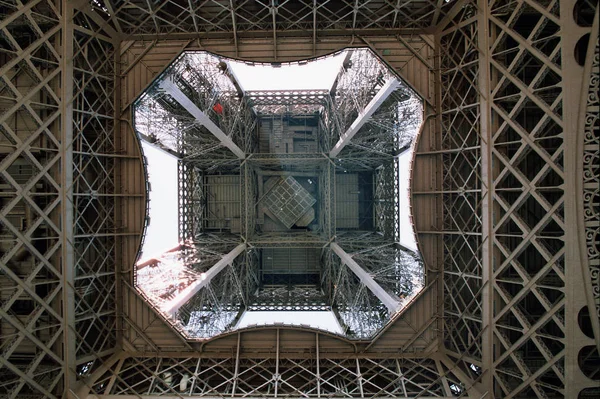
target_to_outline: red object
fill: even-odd
[[[213,107],[213,110],[218,114],[222,114],[223,112],[223,107],[220,103],[216,103]]]

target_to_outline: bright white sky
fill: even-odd
[[[141,259],[157,256],[178,245],[178,204],[177,159],[173,156],[142,140],[142,147],[148,162],[148,176],[151,187],[150,198],[150,223],[147,228]]]
[[[405,152],[399,156],[399,169],[400,217],[400,243],[406,247],[415,251],[417,251],[417,247],[413,227],[410,221],[409,212],[410,207],[409,198],[409,182],[412,156],[413,151],[411,146],[411,150]]]
[[[253,324],[260,325],[278,323],[293,325],[306,325],[335,333],[342,334],[341,328],[337,320],[332,312],[316,311],[279,311],[275,312],[263,311],[253,311],[244,313],[237,326],[239,329]]]
[[[148,161],[149,180],[152,188],[150,195],[150,223],[147,230],[141,260],[156,256],[178,245],[178,211],[177,162],[175,157],[143,141],[142,146]],[[250,65],[239,62],[229,62],[244,90],[274,90],[329,89],[340,69],[344,56],[338,55],[302,65],[283,65],[278,68],[261,65]],[[245,312],[237,326],[243,327],[253,324],[271,324],[275,323],[296,324],[304,324],[341,334],[340,326],[332,312]],[[400,224],[401,244],[413,250],[417,249],[408,213],[409,207],[408,188],[411,152],[407,152],[400,157],[400,197],[401,217]]]
[[[317,62],[312,62],[302,65],[296,64],[286,65],[276,68],[264,65],[252,65],[240,62],[231,61],[230,64],[243,89],[248,91],[259,90],[284,90],[323,89],[330,89],[341,66],[344,57],[343,53],[338,55],[322,59]]]

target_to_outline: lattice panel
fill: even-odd
[[[182,161],[178,161],[178,211],[179,227],[178,232],[180,241],[192,240],[203,231],[206,211],[206,197],[203,173],[192,165]]]
[[[454,394],[460,394],[464,389],[458,379],[437,360],[416,358],[412,359],[391,358],[387,359],[349,357],[345,359],[331,359],[312,356],[307,358],[286,356],[281,358],[234,357],[165,359],[149,358],[127,358],[115,367],[120,378],[113,379],[111,371],[98,380],[92,391],[97,394],[111,394],[134,395],[141,391],[151,395],[163,395],[209,397],[225,395],[235,397],[279,395],[289,397],[382,397],[407,398],[422,394],[432,397],[450,397]]]
[[[482,285],[481,239],[481,186],[480,175],[481,161],[478,77],[479,71],[478,37],[477,10],[474,3],[468,1],[441,35],[441,65],[442,121],[443,177],[444,247],[445,257],[443,282],[445,326],[444,344],[453,356],[468,358],[472,364],[481,365],[482,353],[481,331],[482,327],[481,289]],[[462,367],[466,372],[470,372],[468,367]]]
[[[375,226],[377,231],[383,233],[385,237],[394,241],[398,241],[400,236],[399,227],[399,219],[400,211],[398,201],[392,201],[391,198],[399,198],[399,193],[398,160],[394,159],[384,163],[375,172],[375,189],[374,196],[375,202],[374,206],[375,212]]]
[[[305,31],[331,29],[346,29],[350,30],[367,29],[422,28],[436,24],[452,6],[447,3],[441,3],[431,0],[416,0],[399,3],[370,0],[353,4],[329,0],[321,2],[315,2],[307,0],[286,3],[264,2],[233,4],[226,0],[214,0],[196,4],[181,0],[170,0],[158,3],[135,0],[123,1],[115,5],[105,0],[94,0],[94,9],[117,30],[129,34],[174,34],[186,32],[195,32],[240,33],[250,31]]]
[[[64,10],[50,1],[40,1],[26,7],[19,3],[3,5],[3,16],[0,26],[0,160],[0,370],[1,377],[0,396],[13,398],[31,395],[56,398],[64,388],[65,373],[63,353],[60,348],[67,341],[68,328],[61,301],[68,291],[62,279],[61,271],[64,266],[61,261],[66,230],[69,225],[62,210],[65,205],[61,185],[61,163],[65,161],[59,149],[66,143],[58,127],[65,116],[62,112],[64,93],[60,84],[64,71],[64,53],[59,43],[63,30]]]
[[[116,235],[121,227],[114,224],[115,206],[115,160],[112,156],[117,150],[114,142],[115,84],[114,60],[115,56],[114,44],[106,37],[102,37],[102,30],[96,27],[96,34],[91,34],[88,29],[95,26],[93,20],[82,12],[76,11],[74,17],[75,24],[73,50],[73,140],[72,144],[73,158],[73,193],[75,266],[74,272],[75,308],[75,328],[77,336],[76,355],[79,362],[88,362],[99,356],[113,352],[116,346],[116,284],[114,275],[116,262]]]
[[[519,395],[542,397],[560,394],[565,383],[564,354],[565,317],[563,292],[565,271],[563,238],[565,231],[563,207],[564,197],[563,132],[562,101],[561,41],[559,36],[558,1],[540,7],[538,3],[526,1],[518,4],[503,5],[490,3],[490,39],[492,132],[494,232],[494,291],[496,299],[494,337],[499,349],[494,355],[495,380],[504,396]]]
[[[321,289],[314,286],[293,286],[289,287],[281,286],[264,287],[259,290],[257,295],[253,296],[247,310],[256,311],[330,311],[331,307],[327,302],[327,300]]]

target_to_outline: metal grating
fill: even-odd
[[[280,221],[289,229],[316,203],[316,199],[309,194],[291,175],[280,179],[279,183],[268,193],[265,199],[265,204]]]

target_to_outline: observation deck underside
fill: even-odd
[[[179,240],[183,245],[138,266],[136,286],[186,338],[209,338],[235,328],[245,313],[260,305],[262,311],[333,310],[343,336],[364,339],[370,338],[421,291],[424,285],[423,265],[418,254],[399,244],[400,215],[411,211],[401,207],[399,156],[412,148],[422,119],[421,101],[368,48],[342,51],[334,57],[337,63],[326,90],[255,90],[247,95],[235,62],[204,52],[184,52],[149,88],[134,105],[136,132],[145,140],[179,159]],[[284,80],[300,79],[303,69],[320,61],[312,61],[302,66],[253,66],[272,69],[272,73],[289,71]]]

